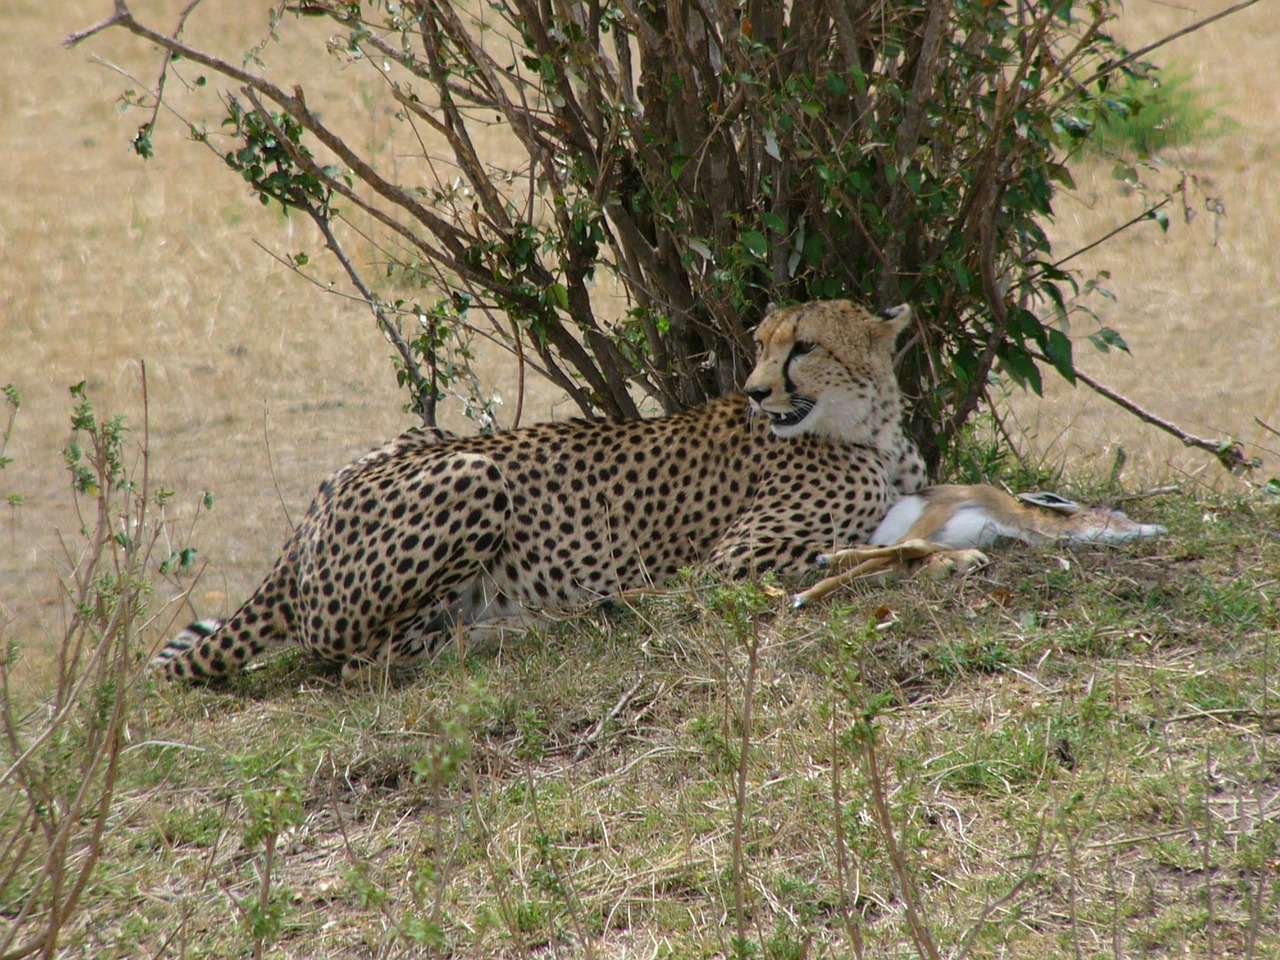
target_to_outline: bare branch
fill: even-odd
[[[1244,455],[1243,449],[1238,442],[1230,439],[1213,439],[1194,436],[1171,422],[1154,414],[1088,375],[1077,369],[1074,376],[1100,395],[1124,409],[1142,421],[1178,438],[1185,446],[1199,449],[1209,453],[1232,473],[1250,470],[1254,464]],[[1047,365],[1051,362],[1039,352],[1031,350],[1036,359]]]
[[[1235,14],[1256,4],[1260,0],[1242,0],[1232,6],[1169,34],[1112,63],[1108,63],[1105,67],[1080,82],[1080,86],[1087,87],[1106,76],[1122,69],[1132,63],[1174,41],[1199,30],[1219,20]]]

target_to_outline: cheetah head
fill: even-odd
[[[770,309],[756,332],[757,364],[744,386],[754,413],[765,415],[774,434],[785,438],[810,433],[870,445],[885,426],[897,429],[901,414],[901,398],[892,365],[895,339],[911,320],[911,306],[903,304],[874,315],[849,301],[818,301],[797,306]]]

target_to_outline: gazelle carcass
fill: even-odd
[[[796,608],[825,596],[854,579],[904,571],[938,577],[967,572],[990,562],[981,549],[1000,539],[1016,539],[1033,544],[1055,541],[1116,544],[1165,535],[1166,527],[1135,522],[1118,510],[1083,506],[1051,492],[1029,493],[1015,497],[988,485],[936,485],[896,502],[877,528],[869,546],[850,548],[819,556],[819,565],[843,571],[826,578],[792,598]]]

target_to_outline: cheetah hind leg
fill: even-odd
[[[361,529],[366,542],[382,542],[382,552],[366,559],[376,573],[353,589],[338,581],[338,570],[327,570],[318,562],[302,579],[301,590],[307,615],[302,618],[303,645],[324,658],[342,664],[344,680],[364,677],[370,669],[410,663],[425,654],[434,654],[452,639],[455,611],[469,608],[469,597],[504,543],[511,517],[510,499],[502,473],[490,458],[471,453],[446,453],[437,459],[421,459],[418,466],[431,482],[416,492],[417,501],[435,506],[418,526],[404,529],[399,538],[385,536],[385,520],[361,517],[360,495],[339,502],[316,530],[309,554],[320,559],[339,554],[353,529]]]
[[[537,618],[497,591],[489,574],[481,573],[463,590],[458,590],[452,600],[404,613],[374,631],[367,646],[365,655],[346,660],[342,667],[343,683],[369,683],[376,674],[394,666],[410,664],[424,656],[434,657],[448,650],[459,652],[465,637],[465,650],[483,649],[511,633],[521,633]],[[478,570],[486,558],[476,557]]]
[[[383,624],[370,635],[362,653],[342,661],[341,678],[344,684],[368,684],[384,672],[394,667],[412,664],[426,654],[434,654],[447,643],[449,624],[443,615],[441,611],[433,612],[430,608],[408,611]]]

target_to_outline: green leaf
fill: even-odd
[[[1065,164],[1053,163],[1047,163],[1046,168],[1050,179],[1061,184],[1069,190],[1075,189],[1076,185],[1070,170]]]
[[[819,234],[812,234],[804,241],[803,254],[805,262],[810,268],[816,269],[821,264],[825,250],[825,239]]]
[[[999,351],[1002,369],[1024,388],[1029,388],[1038,395],[1042,395],[1042,381],[1039,368],[1034,360],[1026,350],[1015,345],[1010,345]]]
[[[1067,311],[1064,297],[1060,288],[1056,283],[1050,282],[1041,282],[1038,286],[1039,290],[1044,294],[1052,301],[1060,315],[1065,316]]]
[[[1130,352],[1127,344],[1118,332],[1108,327],[1103,327],[1099,332],[1090,336],[1090,340],[1096,348],[1102,352],[1108,352],[1114,347],[1127,353]]]
[[[1019,308],[1012,311],[1010,327],[1010,331],[1020,340],[1031,339],[1043,345],[1046,339],[1046,332],[1044,326],[1036,315],[1028,310]]]
[[[135,153],[144,159],[151,159],[154,154],[152,135],[153,131],[152,125],[148,123],[140,127],[133,138],[131,146]]]
[[[569,306],[568,296],[566,287],[560,283],[553,283],[546,288],[547,301],[563,310],[567,310]]]
[[[741,240],[743,244],[753,255],[762,260],[767,257],[769,246],[767,239],[760,233],[756,231],[745,231],[741,236]]]
[[[1055,124],[1055,128],[1074,139],[1086,138],[1093,129],[1093,125],[1077,114],[1069,113],[1059,118]]]
[[[761,220],[764,225],[770,229],[778,233],[783,234],[787,232],[786,225],[782,218],[778,215],[772,212],[765,212],[761,214]]]
[[[1076,380],[1072,353],[1073,347],[1072,341],[1061,331],[1057,329],[1049,329],[1045,349],[1045,354],[1062,377],[1074,386]]]
[[[859,94],[866,94],[868,87],[868,82],[865,72],[858,66],[853,66],[849,71],[855,87]]]

